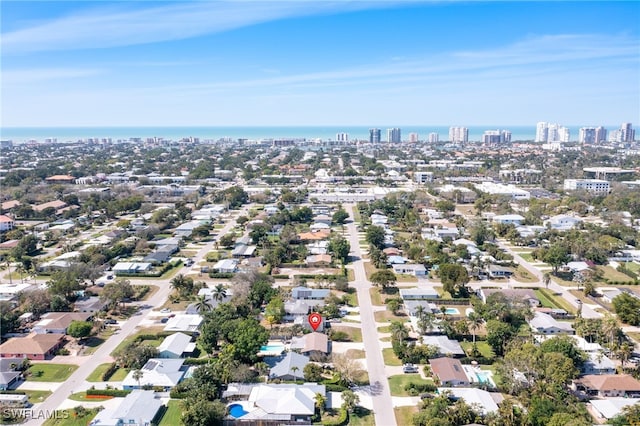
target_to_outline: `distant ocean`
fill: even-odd
[[[17,144],[32,141],[43,142],[48,139],[54,140],[59,143],[66,142],[74,142],[91,138],[110,138],[114,141],[136,138],[147,138],[158,137],[168,140],[177,140],[190,137],[198,138],[202,141],[216,141],[222,139],[238,140],[242,138],[251,140],[283,138],[335,140],[338,133],[347,133],[350,140],[368,140],[370,127],[380,128],[382,141],[386,140],[388,128],[397,127],[401,128],[403,140],[409,140],[409,133],[417,133],[419,140],[427,140],[429,133],[438,133],[440,141],[448,139],[449,126],[428,125],[384,126],[329,126],[264,126],[192,127],[13,127],[0,129],[0,140],[10,140]],[[522,141],[535,140],[535,125],[529,126],[487,125],[489,126],[469,126],[469,141],[480,141],[485,130],[508,130],[512,132],[512,141]],[[568,126],[571,132],[571,140],[577,140],[579,128],[585,126]],[[619,126],[608,126],[607,129],[612,130]]]

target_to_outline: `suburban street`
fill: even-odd
[[[87,377],[99,364],[112,362],[111,352],[128,336],[138,331],[138,326],[149,317],[154,307],[158,307],[164,304],[171,291],[169,279],[157,280],[150,280],[138,279],[131,280],[132,284],[144,284],[155,285],[159,287],[158,291],[145,301],[137,302],[141,307],[140,311],[127,320],[122,322],[119,330],[100,345],[87,362],[78,361],[79,367],[66,381],[61,383],[46,400],[32,407],[32,413],[50,413],[62,406],[65,401],[71,394],[85,390],[96,384],[85,381]],[[206,243],[193,258],[195,265],[206,256],[208,252],[212,250],[219,236],[226,234],[236,225],[236,218],[246,212],[246,208],[238,212],[233,212],[234,216],[227,219],[225,226],[218,231],[218,237]],[[29,426],[39,426],[42,422],[42,418],[27,421],[23,424]],[[191,267],[183,266],[176,274],[187,274],[191,271]],[[20,385],[30,389],[34,388],[33,382],[26,382]],[[65,357],[69,359],[69,363],[73,363],[71,357]],[[57,359],[52,362],[59,362]],[[103,382],[102,386],[107,386]]]
[[[389,387],[375,320],[370,294],[371,283],[367,280],[359,244],[357,225],[354,220],[354,205],[344,206],[350,214],[352,222],[347,225],[349,242],[351,247],[351,252],[357,259],[351,263],[355,276],[355,281],[353,285],[357,291],[362,327],[362,334],[366,355],[366,367],[369,377],[376,425],[385,426],[396,424],[392,398]]]

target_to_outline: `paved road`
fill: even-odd
[[[133,280],[132,284],[151,284],[159,286],[159,290],[147,300],[140,303],[143,309],[122,324],[120,330],[98,347],[88,362],[83,362],[75,372],[63,383],[43,402],[33,407],[34,412],[52,412],[60,407],[71,394],[88,388],[92,385],[105,386],[101,383],[90,383],[86,381],[87,377],[99,364],[113,362],[110,354],[126,337],[136,332],[139,325],[145,319],[154,307],[163,305],[169,296],[171,289],[168,280]],[[227,219],[227,223],[219,232],[220,236],[230,231],[235,225],[237,216],[246,213],[246,209],[234,214],[233,218]],[[212,250],[215,242],[211,241],[202,247],[193,259],[196,263],[205,257],[208,252]],[[43,420],[35,420],[26,421],[25,426],[39,426]],[[178,273],[187,274],[192,268],[184,266]]]
[[[514,260],[518,263],[522,265],[535,275],[538,280],[538,283],[532,283],[527,285],[534,286],[543,287],[543,272],[529,262],[524,259],[501,241],[497,241],[498,246],[504,249],[509,253],[514,256]],[[571,305],[578,310],[579,303],[577,298],[569,292],[570,288],[564,287],[556,283],[551,276],[551,281],[548,288],[555,293],[560,295]],[[596,311],[587,304],[583,304],[581,314],[583,318],[601,318],[603,315]]]
[[[362,334],[366,355],[367,369],[372,390],[375,424],[379,426],[391,426],[396,424],[392,398],[390,392],[376,326],[372,304],[369,291],[371,283],[367,281],[361,252],[356,224],[352,221],[347,226],[349,242],[351,246],[351,253],[359,259],[351,264],[355,274],[354,287],[357,291],[362,327]],[[346,208],[350,213],[352,220],[354,206],[349,204]]]

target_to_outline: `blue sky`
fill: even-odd
[[[354,125],[398,124],[479,125],[487,124],[530,125],[538,121],[593,125],[640,121],[640,2],[482,2],[284,1],[108,2],[95,0],[57,2],[1,1],[2,127],[31,126]]]

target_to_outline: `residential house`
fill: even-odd
[[[27,357],[17,357],[13,358],[7,357],[9,358],[0,358],[0,391],[8,390],[18,383],[21,377],[22,372],[17,370],[24,362]]]
[[[0,215],[0,231],[8,231],[14,229],[15,225],[15,220],[10,217],[6,215]]]
[[[139,370],[143,376],[138,380],[133,377],[137,370],[131,370],[122,382],[123,390],[131,390],[140,389],[145,386],[161,387],[166,391],[173,389],[183,378],[187,368],[183,366],[184,359],[152,358],[146,362],[144,366]]]
[[[291,295],[292,299],[297,300],[323,300],[330,295],[330,290],[326,289],[315,289],[303,286],[299,286],[295,287],[291,290]]]
[[[575,227],[582,222],[582,219],[573,216],[565,215],[556,215],[543,222],[544,226],[548,227],[548,228],[560,231],[567,231]]]
[[[36,288],[32,284],[16,282],[12,284],[0,284],[0,301],[8,301],[12,300],[17,299],[20,293],[22,292],[31,290]]]
[[[469,380],[459,360],[446,357],[442,357],[429,360],[432,373],[438,380],[441,386],[455,386],[460,387],[469,386],[470,384]]]
[[[575,330],[571,326],[571,324],[564,322],[559,322],[550,315],[540,312],[535,312],[533,317],[528,323],[535,333],[550,335],[567,334],[571,335],[575,334]]]
[[[574,390],[582,391],[589,395],[602,398],[617,397],[640,398],[640,382],[632,376],[627,374],[613,375],[606,374],[604,375],[587,375],[573,381],[573,386]]]
[[[522,224],[525,219],[523,216],[516,214],[507,214],[503,215],[497,215],[493,217],[493,223],[502,224],[508,225],[511,224],[518,226]]]
[[[497,278],[508,278],[512,276],[514,272],[512,268],[505,267],[500,265],[490,264],[487,268],[487,272],[490,278],[494,279]]]
[[[38,334],[66,334],[68,326],[70,325],[72,321],[88,321],[92,316],[92,312],[50,312],[41,316],[41,320],[33,326],[32,331]]]
[[[143,274],[152,270],[152,264],[147,262],[119,262],[111,268],[115,275],[126,274]]]
[[[512,289],[494,289],[482,288],[478,291],[478,295],[485,304],[489,296],[496,293],[502,294],[509,299],[516,300],[525,301],[534,307],[540,306],[540,301],[535,293],[535,291],[531,289],[520,289],[516,288]]]
[[[602,300],[607,303],[612,303],[614,298],[622,294],[623,293],[620,289],[616,288],[599,288],[598,291],[602,296]]]
[[[194,229],[202,225],[202,222],[195,220],[188,222],[182,224],[175,229],[174,234],[177,237],[183,238],[187,238],[191,237]]]
[[[311,255],[307,256],[305,260],[305,264],[310,267],[326,267],[331,266],[332,256],[328,254],[320,254],[316,255]]]
[[[246,401],[238,401],[246,413],[239,418],[230,417],[237,425],[246,422],[251,424],[266,423],[270,421],[275,424],[282,425],[300,425],[311,424],[311,420],[316,410],[315,403],[317,394],[326,396],[326,386],[313,383],[306,383],[302,385],[290,384],[259,384],[251,386],[242,386],[251,392]]]
[[[484,390],[475,388],[438,388],[438,393],[442,394],[443,393],[448,392],[450,396],[449,397],[454,400],[463,399],[465,403],[478,409],[480,413],[485,416],[492,413],[497,413],[499,408],[498,403],[502,402],[503,398],[500,393],[488,392]]]
[[[400,288],[399,293],[400,297],[405,301],[410,300],[431,300],[439,298],[439,294],[434,288],[430,287],[424,287],[422,288]]]
[[[616,367],[614,363],[605,355],[603,353],[589,352],[587,355],[588,357],[583,363],[581,367],[581,373],[587,375],[616,374]]]
[[[86,313],[94,314],[99,311],[104,310],[108,303],[104,300],[100,300],[98,296],[86,297],[88,298],[78,299],[74,304],[74,309],[79,312]]]
[[[312,232],[325,231],[329,231],[330,233],[330,225],[329,225],[325,223],[314,223],[310,225],[310,229]]]
[[[329,342],[328,336],[323,333],[314,332],[306,334],[299,337],[297,336],[292,338],[290,346],[292,351],[297,351],[303,354],[311,357],[313,356],[326,355],[330,353]]]
[[[175,332],[184,332],[193,333],[198,331],[203,319],[202,315],[192,314],[178,314],[168,320],[164,328],[164,331]]]
[[[405,264],[407,261],[407,259],[402,256],[398,255],[392,255],[387,257],[387,262],[389,265],[400,264]]]
[[[297,380],[303,378],[303,370],[310,360],[307,356],[293,352],[287,352],[284,356],[278,357],[269,357],[265,358],[265,362],[270,366],[269,379],[291,380]]]
[[[317,241],[310,244],[307,244],[307,250],[309,254],[314,255],[318,255],[327,254],[328,250],[329,242],[325,240],[326,241]]]
[[[638,403],[637,399],[616,397],[617,398],[595,399],[588,401],[592,408],[591,412],[596,414],[599,424],[606,423],[606,421],[620,415],[623,409]]]
[[[143,258],[143,262],[152,264],[153,265],[161,265],[167,263],[176,250],[172,247],[167,249],[157,250],[149,254]]]
[[[237,260],[233,259],[222,259],[215,263],[213,267],[213,270],[219,273],[233,273],[237,272],[237,268],[238,264]]]
[[[162,358],[182,358],[188,356],[193,353],[196,347],[196,343],[191,341],[191,336],[185,334],[180,332],[177,332],[166,337],[158,347],[159,357]]]
[[[126,425],[141,426],[150,426],[153,424],[157,424],[159,419],[156,418],[163,404],[154,391],[150,390],[134,390],[125,397],[116,407],[103,409],[96,416],[90,423],[91,426],[122,426]]]
[[[427,276],[427,270],[425,266],[421,264],[394,264],[392,266],[394,273],[399,274],[403,274],[417,276]]]
[[[254,254],[258,246],[252,245],[237,244],[234,248],[232,252],[232,257],[237,258],[245,258],[252,257]]]
[[[322,214],[315,216],[313,219],[314,223],[321,223],[330,226],[332,223],[332,217],[326,214]]]
[[[434,346],[438,348],[438,352],[441,356],[445,356],[462,357],[466,355],[460,344],[457,340],[453,340],[444,335],[427,335],[422,337],[422,344]]]
[[[57,350],[65,344],[64,335],[60,334],[40,334],[32,333],[25,337],[16,337],[8,339],[7,341],[0,345],[0,358],[21,358],[25,357],[31,360],[46,360],[52,358]]]

